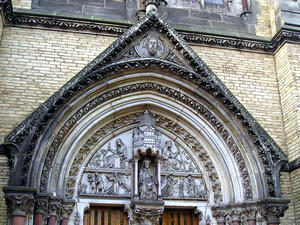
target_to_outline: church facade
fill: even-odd
[[[300,224],[300,104],[300,13],[300,1],[262,0],[198,0],[169,1],[151,0],[140,1],[134,0],[2,0],[0,24],[1,109],[0,182],[0,223],[11,225],[76,225],[214,225],[249,225]]]

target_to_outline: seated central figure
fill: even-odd
[[[149,199],[156,200],[157,198],[157,182],[158,184],[154,171],[152,166],[151,168],[151,162],[149,159],[145,159],[143,163],[143,165],[141,169],[140,168],[139,180],[140,198],[143,199]]]

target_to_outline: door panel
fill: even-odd
[[[92,207],[84,213],[84,225],[128,225],[128,220],[126,215],[123,211],[122,208],[112,207]]]
[[[193,215],[192,210],[174,209],[165,209],[161,219],[160,220],[160,225],[197,225],[197,219],[195,215]]]

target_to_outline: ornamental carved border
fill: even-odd
[[[105,102],[125,94],[134,93],[140,91],[154,91],[172,98],[185,104],[194,109],[210,123],[219,133],[229,148],[232,153],[235,160],[238,166],[242,177],[245,194],[245,199],[250,200],[253,198],[252,190],[249,173],[246,167],[245,162],[242,155],[230,134],[224,126],[215,116],[199,103],[187,96],[173,89],[160,85],[152,83],[143,83],[139,84],[135,84],[122,87],[103,94],[90,102],[83,107],[68,120],[58,133],[53,142],[47,155],[43,169],[42,173],[40,191],[45,193],[47,186],[47,179],[49,174],[49,170],[52,166],[53,161],[54,157],[58,150],[59,144],[65,135],[72,126],[90,110]],[[204,159],[208,156],[203,153],[203,157]],[[202,159],[202,155],[199,152],[199,155]]]
[[[80,149],[74,160],[69,172],[67,180],[67,186],[66,197],[71,199],[74,195],[75,185],[79,168],[83,159],[88,155],[90,150],[103,138],[109,133],[111,133],[118,129],[138,123],[143,113],[140,112],[119,118],[115,121],[110,122],[95,132],[95,134],[86,141]],[[186,130],[179,125],[166,118],[163,117],[157,114],[152,114],[156,122],[156,126],[164,128],[170,132],[174,133],[184,141],[189,144],[203,163],[212,185],[212,189],[214,193],[215,202],[221,202],[222,198],[221,187],[220,181],[214,166],[207,153],[201,146],[201,145],[194,136],[193,136]]]
[[[61,29],[64,31],[70,31],[94,33],[103,33],[117,36],[126,32],[130,25],[124,24],[125,25],[99,22],[92,21],[87,19],[69,19],[45,15],[42,16],[38,15],[34,15],[27,13],[13,12],[11,0],[0,0],[0,6],[3,10],[5,19],[7,25],[14,26],[35,27],[51,29]],[[207,35],[199,33],[185,32],[179,32],[184,39],[184,40],[192,44],[218,47],[234,49],[272,54],[285,42],[300,43],[300,32],[283,29],[270,41],[264,41],[239,38],[238,37],[234,38],[211,35]]]

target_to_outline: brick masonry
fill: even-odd
[[[287,152],[290,162],[300,157],[300,103],[299,105],[300,99],[300,46],[293,44],[286,44],[275,54],[275,59],[277,71],[278,83],[281,101],[282,110],[284,125],[287,147]],[[292,193],[291,198],[293,199],[294,205],[295,215],[297,223],[300,223],[300,170],[299,168],[290,174],[291,178],[292,188]]]
[[[115,37],[33,29],[8,27],[2,28],[2,22],[0,17],[0,134],[0,142],[3,142],[4,137],[36,108],[115,40]],[[206,47],[192,46],[199,55],[267,131],[288,155],[290,161],[300,157],[300,45],[286,44],[273,56],[264,54]],[[282,191],[285,197],[293,199],[281,223],[287,225],[300,224],[300,168],[290,173],[283,173],[281,177]],[[280,22],[275,12],[278,8],[278,0],[258,0],[259,4],[256,27],[256,35],[269,38],[277,32],[277,24]],[[6,157],[0,155],[0,224],[5,224],[6,218],[6,207],[1,188],[6,185],[8,180],[8,170]],[[31,0],[13,0],[14,8],[31,8]]]

